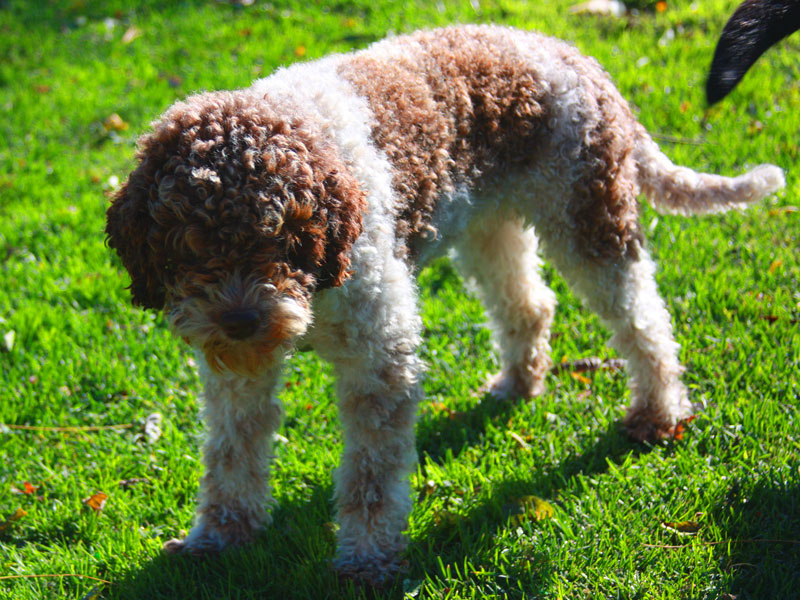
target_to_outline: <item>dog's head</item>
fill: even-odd
[[[108,244],[115,249],[130,275],[133,302],[147,308],[164,309],[175,333],[203,350],[212,369],[255,375],[270,359],[273,353],[304,333],[311,321],[310,302],[313,290],[340,285],[348,276],[348,251],[360,232],[366,197],[333,147],[298,119],[280,117],[265,99],[244,91],[201,94],[173,106],[154,125],[153,132],[139,139],[138,164],[107,209]]]

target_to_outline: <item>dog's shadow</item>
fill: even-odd
[[[786,481],[786,471],[782,469],[768,469],[753,480],[735,480],[707,518],[719,526],[723,538],[712,542],[715,554],[724,574],[716,586],[719,597],[738,598],[742,600],[768,598],[796,598],[800,593],[800,482],[797,477],[797,465],[793,467],[789,476],[793,481]]]
[[[252,544],[240,549],[232,549],[211,557],[173,557],[158,553],[147,563],[131,570],[130,575],[111,587],[114,598],[180,599],[185,598],[228,598],[234,588],[237,597],[330,598],[401,598],[428,572],[438,570],[438,565],[430,562],[434,556],[444,564],[460,564],[467,557],[470,542],[509,526],[508,506],[521,496],[529,494],[552,498],[569,478],[578,473],[595,474],[607,470],[609,462],[620,463],[629,455],[647,451],[646,447],[631,442],[616,424],[612,424],[582,451],[538,472],[492,482],[491,495],[473,503],[467,513],[454,522],[440,522],[417,530],[410,541],[406,555],[409,565],[390,587],[380,590],[357,586],[351,581],[338,579],[331,565],[336,546],[331,483],[312,484],[304,496],[279,498],[279,507],[273,511],[273,524]],[[515,409],[515,403],[492,402],[487,399],[460,414],[458,420],[444,416],[423,418],[418,428],[418,447],[422,465],[443,460],[447,448],[455,455],[476,443],[489,424],[502,425]],[[533,575],[525,574],[531,586],[546,575],[547,561],[532,555],[527,560],[538,565]]]

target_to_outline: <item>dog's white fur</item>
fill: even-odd
[[[460,180],[442,190],[427,232],[410,243],[417,263],[407,260],[405,242],[396,238],[397,194],[393,186],[394,164],[375,142],[374,107],[343,74],[353,55],[387,61],[412,61],[431,44],[428,34],[383,41],[358,54],[332,57],[283,69],[242,92],[300,118],[331,142],[367,195],[368,208],[363,212],[363,230],[349,251],[351,276],[341,285],[313,293],[310,306],[279,296],[263,282],[245,283],[246,272],[218,284],[214,304],[254,294],[252,305],[280,306],[278,319],[291,321],[290,341],[310,345],[336,367],[345,450],[335,478],[339,526],[337,566],[342,572],[375,581],[395,569],[411,504],[408,477],[415,461],[414,424],[422,366],[416,355],[421,333],[413,269],[454,247],[462,273],[473,282],[489,314],[504,371],[490,380],[488,390],[497,398],[540,394],[549,360],[549,329],[557,300],[540,276],[539,248],[615,333],[612,343],[627,360],[633,394],[627,420],[637,438],[658,437],[690,412],[669,316],[655,286],[653,261],[641,246],[612,260],[588,256],[564,209],[586,159],[585,142],[604,115],[592,110],[593,94],[616,94],[598,66],[565,44],[530,33],[491,27],[464,27],[455,33],[478,44],[488,39],[511,50],[540,80],[549,111],[548,132],[537,168],[514,171],[484,187]],[[285,344],[244,373],[211,363],[202,349],[196,354],[205,387],[205,416],[209,430],[204,449],[206,469],[196,521],[187,538],[166,543],[167,550],[201,552],[244,541],[267,520],[269,440],[281,421],[281,407],[275,396]],[[725,210],[765,196],[784,185],[780,169],[768,165],[734,179],[702,174],[672,164],[637,123],[621,112],[619,120],[635,134],[633,157],[641,188],[659,209],[687,214]],[[215,327],[202,308],[187,301],[173,303],[170,317],[177,333],[203,349],[201,330]]]

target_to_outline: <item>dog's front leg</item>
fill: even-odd
[[[267,504],[271,501],[268,484],[271,438],[281,421],[282,409],[273,392],[281,367],[276,364],[258,378],[250,378],[230,373],[215,373],[207,365],[202,353],[198,353],[200,372],[205,384],[204,415],[207,427],[207,438],[203,448],[205,472],[200,484],[199,500],[194,525],[184,540],[173,539],[165,543],[164,548],[168,553],[185,552],[199,554],[218,551],[227,546],[243,544],[250,541],[259,528],[268,522]]]
[[[413,354],[396,354],[386,362],[379,360],[376,364],[357,369],[357,374],[339,367],[340,386],[340,414],[343,425],[345,449],[335,479],[339,530],[336,566],[340,573],[375,584],[381,584],[397,570],[399,553],[406,546],[403,535],[411,507],[410,491],[408,478],[416,459],[413,430],[418,401],[418,388],[416,384],[417,360]]]
[[[405,544],[403,535],[411,508],[409,477],[415,463],[414,425],[420,393],[419,377],[422,364],[416,355],[421,326],[416,307],[416,295],[413,283],[405,265],[397,259],[391,259],[384,268],[379,289],[355,280],[337,301],[318,308],[316,348],[323,357],[333,362],[336,370],[344,446],[341,463],[335,475],[337,517],[339,526],[336,567],[339,573],[377,586],[389,580],[399,567],[399,555]]]

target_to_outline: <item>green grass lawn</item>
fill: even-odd
[[[702,91],[717,35],[736,1],[669,1],[664,12],[647,5],[620,19],[571,14],[571,0],[398,2],[384,0],[284,1],[238,6],[222,2],[127,2],[123,0],[0,0],[0,377],[0,598],[19,600],[50,598],[549,598],[800,598],[800,428],[795,417],[800,391],[800,263],[798,259],[800,38],[791,38],[767,54],[728,100],[706,111]],[[281,65],[363,46],[390,33],[456,22],[498,22],[538,30],[569,40],[602,63],[672,160],[700,169],[732,175],[758,163],[773,162],[787,170],[787,191],[742,213],[696,219],[661,216],[642,208],[651,251],[659,265],[658,282],[673,318],[692,399],[703,407],[680,440],[651,447],[631,443],[617,426],[630,396],[621,371],[550,374],[545,395],[531,403],[495,404],[474,392],[497,366],[480,307],[445,259],[420,273],[425,332],[422,354],[429,367],[417,428],[419,465],[411,480],[416,500],[409,529],[408,566],[392,589],[372,595],[339,581],[329,565],[335,548],[330,479],[341,448],[331,371],[310,352],[295,355],[285,376],[286,418],[275,449],[275,524],[251,546],[208,559],[166,558],[161,543],[190,527],[200,470],[199,383],[186,346],[171,337],[163,318],[131,307],[124,268],[104,244],[104,215],[109,195],[133,167],[134,139],[173,101],[195,91],[245,86]],[[552,343],[554,362],[615,355],[605,344],[610,334],[548,267],[546,275],[560,299]],[[528,496],[542,498],[555,508],[551,517],[536,519]],[[148,439],[143,424],[152,413],[162,414],[161,437]],[[100,512],[83,502],[100,491],[108,497]]]

